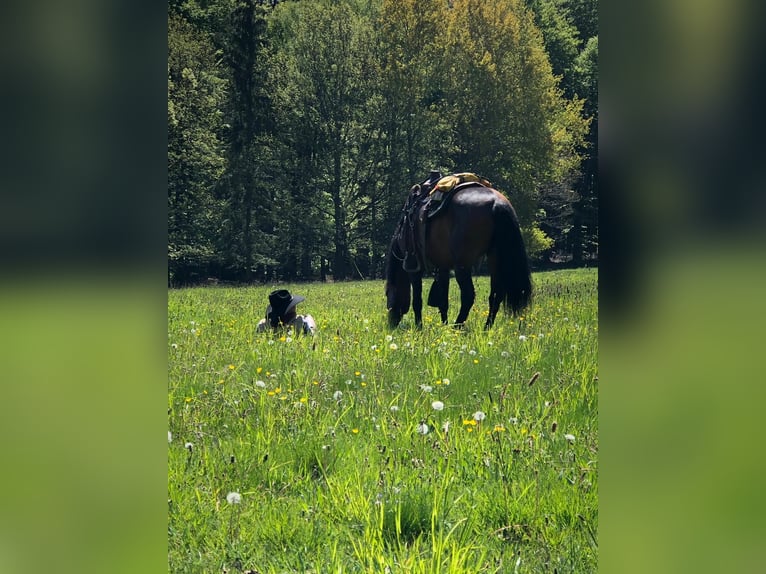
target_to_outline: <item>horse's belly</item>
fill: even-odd
[[[433,222],[430,230],[426,248],[426,256],[430,263],[437,268],[448,269],[458,266],[465,267],[470,267],[487,252],[491,241],[493,223],[489,213],[485,217],[483,213],[476,218],[470,230],[462,229],[447,217]]]

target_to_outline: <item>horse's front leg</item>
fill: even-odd
[[[411,279],[413,298],[413,302],[412,306],[415,319],[415,323],[418,328],[422,328],[422,309],[423,305],[422,292],[422,274],[419,273],[415,274],[411,274]]]
[[[475,300],[475,290],[472,280],[470,267],[457,267],[455,271],[455,277],[460,289],[460,294],[461,306],[455,322],[458,327],[462,326],[465,322]]]
[[[448,321],[449,289],[450,273],[448,268],[447,270],[439,270],[436,275],[429,294],[428,300],[428,304],[439,309],[442,323],[446,325]]]

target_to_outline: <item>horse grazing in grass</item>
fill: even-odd
[[[413,187],[406,202],[387,254],[385,291],[387,299],[389,328],[395,328],[409,309],[412,290],[412,306],[417,327],[422,327],[422,277],[427,266],[435,269],[435,278],[428,296],[428,305],[439,308],[442,322],[447,323],[450,270],[454,269],[456,280],[460,288],[460,309],[455,321],[456,328],[463,326],[476,297],[471,274],[472,266],[486,254],[491,279],[488,314],[484,329],[491,329],[501,304],[515,316],[531,303],[532,293],[531,274],[517,216],[509,200],[495,189],[476,183],[459,184],[443,207],[431,217],[419,185]]]

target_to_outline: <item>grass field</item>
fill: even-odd
[[[396,331],[387,330],[383,281],[287,285],[291,292],[306,296],[297,311],[314,315],[320,329],[314,338],[254,333],[272,287],[182,289],[169,291],[168,316],[168,555],[170,572],[353,573],[595,572],[598,558],[597,271],[569,270],[534,274],[536,299],[523,318],[512,319],[501,314],[493,330],[484,332],[488,278],[476,278],[477,301],[462,332],[440,325],[436,309],[425,309],[423,330],[414,330],[411,312]],[[452,282],[450,319],[457,314],[458,288]]]

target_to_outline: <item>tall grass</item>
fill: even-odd
[[[168,391],[169,434],[168,503],[169,570],[173,572],[368,572],[457,573],[482,572],[594,572],[597,564],[597,274],[593,269],[535,274],[536,301],[524,318],[500,317],[491,332],[483,331],[489,280],[477,278],[477,302],[463,331],[440,325],[436,310],[426,310],[423,330],[414,330],[410,314],[394,332],[387,329],[382,282],[288,285],[293,292],[307,297],[298,310],[316,317],[319,330],[314,338],[254,332],[271,287],[184,289],[169,292],[168,319],[169,386]],[[458,309],[458,289],[452,289],[451,316]]]

